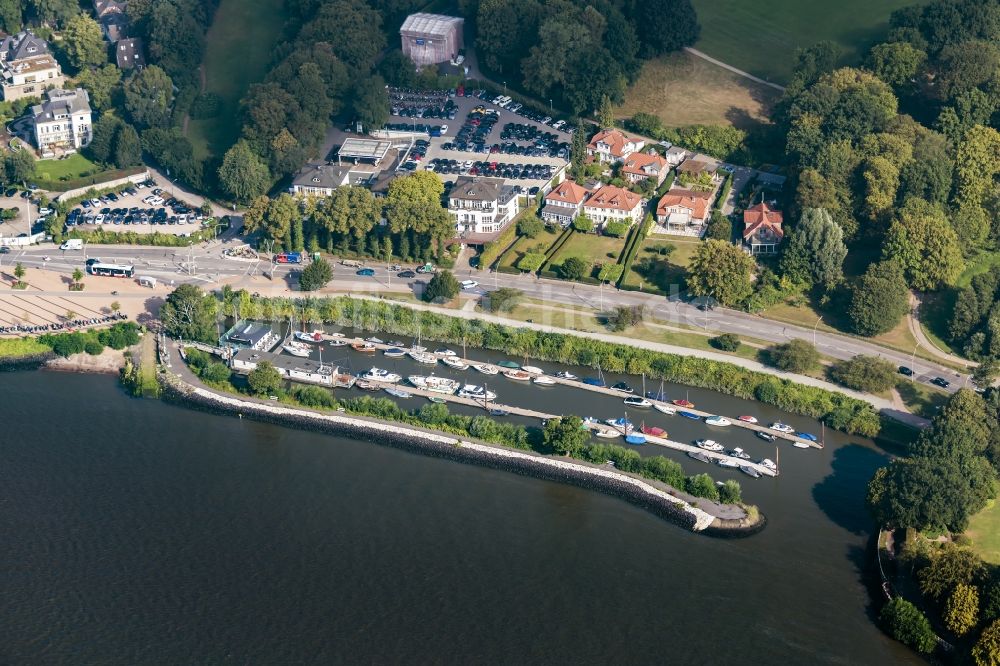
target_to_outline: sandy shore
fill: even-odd
[[[58,357],[49,361],[45,367],[54,370],[72,372],[105,373],[117,375],[124,366],[125,354],[129,354],[131,350],[117,350],[110,348],[105,348],[101,354],[96,356],[85,353],[75,354],[66,358]]]

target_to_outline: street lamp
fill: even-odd
[[[824,317],[821,315],[814,326],[813,331],[813,346],[815,347],[817,343],[817,330],[818,326]]]

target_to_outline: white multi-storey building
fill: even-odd
[[[36,36],[30,31],[23,31],[15,35],[5,36],[0,43],[0,88],[4,100],[9,101],[32,96],[40,96],[48,88],[61,87],[64,79],[59,65],[49,51],[46,41]]]
[[[462,237],[473,235],[488,235],[500,232],[519,213],[519,201],[513,187],[496,178],[482,178],[460,177],[449,194],[448,210],[455,221],[457,234]]]
[[[41,104],[32,107],[32,117],[36,142],[40,152],[44,155],[53,153],[54,149],[71,150],[78,150],[88,145],[92,138],[91,109],[87,92],[81,88],[73,90],[49,90],[46,95],[47,99]]]

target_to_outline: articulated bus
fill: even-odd
[[[87,265],[87,272],[92,275],[116,277],[132,278],[134,274],[134,265],[124,265],[110,264],[97,262]]]

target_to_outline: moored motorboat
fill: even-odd
[[[707,424],[713,426],[721,427],[730,426],[732,422],[728,419],[724,417],[715,415],[714,416],[706,417],[705,422]]]
[[[392,347],[397,347],[401,348],[405,346],[404,342],[397,340],[393,340],[395,341],[390,341],[386,343],[388,345]]]
[[[672,401],[674,405],[687,408],[694,408],[695,404],[686,399],[676,399]]]
[[[483,374],[492,376],[493,375],[497,375],[499,373],[499,369],[494,365],[483,363],[478,364],[472,364],[472,367],[477,371]]]
[[[772,442],[777,440],[777,436],[771,433],[764,431],[757,431],[756,436],[766,441]]]
[[[418,388],[438,393],[447,394],[453,394],[459,387],[459,382],[448,378],[431,375],[430,376],[412,375],[406,379],[410,384]]]
[[[309,333],[297,331],[293,334],[296,339],[304,342],[313,343],[322,341],[323,337],[322,332],[314,331]]]
[[[579,380],[578,376],[574,374],[567,371],[559,371],[554,374],[554,377],[567,380]]]
[[[362,379],[372,381],[379,381],[385,383],[398,383],[402,379],[400,375],[386,370],[375,367],[372,367],[361,376]]]
[[[781,422],[773,422],[769,427],[774,430],[780,432],[789,434],[794,433],[794,428],[788,425]]]
[[[740,470],[753,478],[760,478],[761,476],[760,472],[752,466],[747,464],[740,464]]]
[[[814,435],[810,433],[804,432],[796,432],[795,435],[800,438],[812,442],[818,442],[818,438]]]
[[[721,458],[716,461],[720,467],[729,468],[736,468],[740,467],[740,463],[732,458]]]
[[[491,408],[488,413],[492,416],[507,416],[511,413],[508,410],[500,408]]]
[[[557,383],[555,379],[542,375],[538,375],[533,378],[533,383],[537,385],[547,386],[554,385]]]
[[[440,356],[444,356],[448,357],[457,356],[456,352],[446,348],[437,348],[433,353]]]
[[[630,394],[634,392],[632,388],[627,383],[623,382],[619,382],[614,384],[610,388],[613,390],[621,392]]]
[[[640,428],[644,434],[657,437],[666,437],[668,432],[663,429],[655,426],[648,426],[644,425]]]
[[[511,369],[507,369],[502,373],[506,378],[517,381],[529,381],[533,376],[521,370]]]
[[[811,448],[810,444],[803,442],[799,442],[797,441],[792,443],[795,448],[806,449]]]
[[[660,412],[668,415],[672,415],[676,414],[677,410],[673,406],[663,403],[658,402],[653,404],[653,408]]]
[[[363,390],[376,391],[381,389],[382,385],[378,383],[370,381],[364,380],[359,379],[355,385],[358,388]]]
[[[710,439],[702,439],[695,442],[698,447],[705,450],[715,452],[719,452],[724,450],[724,446]]]
[[[470,384],[465,384],[459,391],[457,395],[463,398],[478,400],[486,400],[491,401],[496,399],[497,395],[496,393],[487,390],[481,386]]]
[[[631,396],[624,399],[624,404],[635,407],[647,408],[652,406],[652,402],[644,398],[636,396]]]
[[[330,347],[340,347],[347,346],[349,342],[341,338],[328,339],[325,344]]]
[[[745,452],[742,448],[737,447],[728,452],[728,456],[729,455],[735,458],[746,460],[750,460],[750,455]]]
[[[687,454],[690,457],[701,462],[710,464],[713,461],[710,457],[699,451],[688,451]]]
[[[440,359],[443,364],[453,369],[462,370],[468,369],[469,365],[466,361],[456,356],[447,356],[440,358]]]
[[[431,402],[437,404],[446,404],[447,400],[438,396],[428,396],[427,399]]]
[[[758,464],[767,469],[774,472],[777,472],[777,465],[771,460],[766,458],[761,460]]]
[[[299,357],[310,357],[310,350],[299,346],[295,346],[294,343],[290,343],[283,346],[284,351],[294,356]]]
[[[701,420],[701,417],[697,414],[691,412],[685,411],[679,411],[678,414],[686,418],[694,420]]]
[[[438,361],[438,357],[432,354],[421,351],[411,350],[406,354],[415,361],[425,365],[436,365]]]
[[[358,352],[363,353],[375,353],[376,349],[375,345],[370,342],[365,342],[361,343],[355,343],[351,345],[352,349]]]
[[[641,445],[646,443],[646,438],[644,434],[638,433],[631,433],[625,436],[625,440],[627,443],[635,445]]]
[[[406,355],[406,351],[404,349],[397,347],[392,347],[384,351],[384,356],[391,358],[400,358]]]
[[[629,421],[624,418],[620,418],[616,419],[609,419],[605,420],[605,424],[626,432],[630,432],[634,429],[634,425]]]
[[[395,397],[404,399],[407,398],[411,398],[412,394],[404,390],[391,386],[384,389],[386,393]]]
[[[647,391],[645,395],[650,400],[665,402],[669,400],[669,399],[666,393],[662,391]]]
[[[543,375],[544,371],[540,368],[536,366],[521,366],[521,370],[528,373],[532,375]]]
[[[376,345],[379,344],[384,344],[384,341],[379,338],[372,336],[373,337],[366,338],[365,341]]]
[[[615,430],[609,430],[600,428],[596,428],[592,430],[595,436],[602,438],[618,438],[623,434],[619,431]]]
[[[752,424],[757,424],[758,422],[757,418],[749,415],[742,415],[737,418],[741,421]]]

